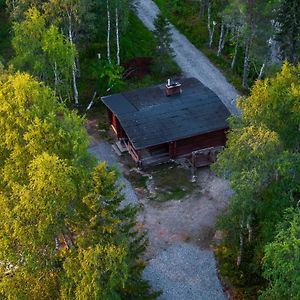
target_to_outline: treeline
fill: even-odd
[[[256,79],[260,79],[267,73],[271,73],[274,68],[278,70],[281,63],[286,60],[294,65],[299,61],[300,55],[300,2],[296,0],[273,0],[269,1],[249,0],[200,0],[196,1],[186,0],[168,1],[155,0],[158,4],[176,25],[198,46],[213,49],[216,57],[207,52],[214,61],[228,71],[242,77],[241,87],[246,90]],[[220,57],[224,58],[227,63],[221,62]]]
[[[297,67],[285,63],[281,71],[274,78],[257,81],[251,90],[249,97],[240,99],[238,105],[242,112],[242,118],[231,117],[227,145],[213,167],[217,174],[227,177],[234,192],[228,210],[219,222],[219,226],[225,233],[224,245],[218,251],[221,273],[224,277],[230,278],[229,283],[243,288],[244,295],[243,299],[251,299],[258,294],[260,299],[300,299],[300,207],[300,136],[299,132],[300,110],[300,63]]]

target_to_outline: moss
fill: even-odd
[[[174,164],[170,163],[157,166],[149,170],[153,178],[157,193],[158,196],[153,199],[155,201],[159,201],[161,202],[171,200],[178,200],[182,199],[193,192],[197,185],[191,182],[191,177],[192,175],[190,171]]]
[[[126,177],[131,183],[135,188],[142,188],[146,189],[147,187],[146,182],[147,184],[148,177],[146,176],[144,176],[134,171],[131,171]]]

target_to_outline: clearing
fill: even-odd
[[[194,184],[190,181],[192,173],[182,164],[166,164],[141,172],[134,168],[130,160],[116,155],[108,142],[99,138],[98,120],[89,120],[87,124],[87,130],[91,137],[91,144],[90,151],[100,160],[107,160],[109,165],[115,165],[123,175],[120,179],[120,183],[125,185],[124,193],[125,197],[125,203],[140,204],[144,207],[138,217],[138,225],[141,230],[147,230],[149,243],[145,257],[148,264],[144,271],[144,277],[150,281],[153,289],[163,291],[159,300],[181,300],[185,299],[194,300],[227,299],[219,280],[213,250],[215,232],[214,228],[217,216],[226,208],[231,191],[226,181],[216,177],[207,167],[197,170],[197,180]]]

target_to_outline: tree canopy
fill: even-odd
[[[129,206],[121,208],[122,195],[120,187],[116,184],[117,172],[102,163],[97,166],[95,160],[87,153],[88,139],[83,126],[83,119],[60,103],[52,90],[34,79],[29,74],[6,72],[0,75],[0,170],[0,227],[1,231],[0,242],[0,294],[7,298],[16,299],[122,299],[126,298],[145,299],[154,297],[148,290],[148,284],[140,279],[142,268],[137,260],[143,249],[143,238],[133,229],[136,209]]]
[[[221,220],[219,225],[228,233],[226,241],[227,246],[237,255],[237,264],[247,266],[257,271],[261,267],[266,268],[264,276],[271,281],[271,286],[276,285],[276,278],[280,275],[283,280],[285,276],[288,285],[294,278],[296,270],[289,272],[286,265],[282,265],[280,271],[276,266],[276,261],[272,262],[272,257],[271,253],[282,240],[272,243],[277,240],[275,228],[285,221],[282,216],[286,210],[289,215],[289,208],[295,208],[299,202],[300,190],[300,158],[299,149],[300,91],[299,77],[300,73],[300,65],[293,66],[286,63],[279,74],[273,78],[262,81],[257,81],[251,90],[250,96],[241,98],[238,104],[242,111],[242,117],[231,117],[227,146],[213,167],[218,174],[227,177],[235,193],[231,198],[228,210]],[[285,298],[284,294],[276,298],[276,294],[271,287],[268,294],[270,298],[279,299]],[[261,266],[261,258],[264,254],[266,258],[265,266]],[[242,259],[244,250],[248,253],[247,258]],[[291,255],[297,257],[297,253],[292,250]],[[253,254],[249,259],[249,253]]]

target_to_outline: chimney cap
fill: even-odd
[[[182,92],[181,87],[181,83],[177,82],[171,82],[171,81],[169,78],[166,85],[165,92],[166,96],[170,96],[176,94],[180,94]]]

